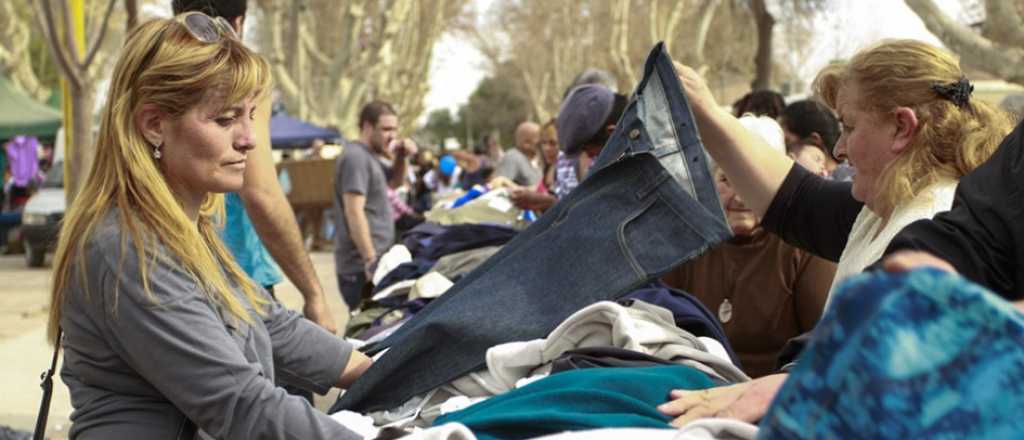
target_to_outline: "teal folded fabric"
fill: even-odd
[[[465,424],[480,440],[497,439],[524,439],[560,432],[615,427],[636,427],[669,428],[670,418],[657,411],[656,406],[667,401],[670,389],[706,389],[714,385],[707,375],[691,367],[673,365],[644,368],[599,368],[569,371],[553,375],[520,388],[476,404],[466,409],[443,416],[435,420],[434,426],[452,422]]]

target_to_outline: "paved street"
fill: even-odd
[[[22,255],[0,255],[0,389],[4,390],[0,403],[0,424],[26,431],[33,430],[41,396],[38,376],[48,367],[52,354],[52,347],[45,342],[52,254],[47,257],[47,267],[42,269],[28,269]],[[328,251],[310,254],[327,295],[328,304],[342,328],[348,312],[337,293],[332,254]],[[48,428],[48,437],[56,439],[66,437],[71,407],[66,387],[55,377],[56,381]],[[302,299],[295,287],[286,281],[276,288],[278,296],[290,309],[301,310]],[[322,409],[332,403],[337,391],[317,400],[317,406]]]

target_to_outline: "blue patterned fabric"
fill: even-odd
[[[818,325],[812,341],[762,421],[759,439],[931,438],[1021,438],[1024,434],[1024,316],[1005,300],[959,276],[927,269],[903,274],[872,273],[852,278],[838,291],[833,304]]]

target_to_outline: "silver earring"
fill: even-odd
[[[158,143],[154,145],[154,149],[152,154],[154,159],[156,160],[160,160],[162,158],[162,154],[160,149],[162,145],[161,143]]]

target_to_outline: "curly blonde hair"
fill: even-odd
[[[904,152],[885,168],[875,184],[878,189],[875,202],[879,215],[891,213],[892,209],[911,200],[925,188],[943,177],[958,179],[973,170],[992,155],[1000,142],[1012,130],[1013,122],[1009,114],[985,102],[975,99],[961,107],[933,91],[933,85],[945,85],[959,81],[964,75],[956,58],[949,52],[916,40],[889,40],[860,51],[847,62],[829,65],[819,73],[813,84],[814,93],[835,110],[838,92],[845,84],[855,84],[861,93],[859,107],[883,119],[898,107],[908,107],[914,111],[918,120],[917,132]]]

